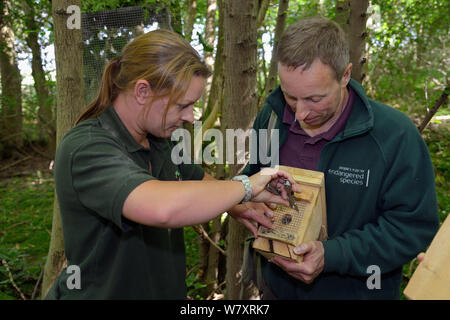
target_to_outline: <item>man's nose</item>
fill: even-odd
[[[298,121],[302,121],[308,116],[311,111],[310,109],[309,109],[304,105],[298,101],[297,100],[296,107],[295,116]]]

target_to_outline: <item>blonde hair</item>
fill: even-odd
[[[322,17],[311,17],[302,19],[288,27],[284,32],[278,45],[278,50],[277,54],[278,62],[289,67],[296,68],[304,64],[306,69],[313,63],[315,59],[319,58],[322,63],[329,65],[334,72],[337,80],[341,79],[349,63],[349,46],[346,34],[338,24],[332,21]]]
[[[200,76],[206,78],[212,74],[195,49],[184,39],[176,33],[168,30],[155,30],[139,36],[124,47],[121,55],[114,58],[106,65],[97,97],[89,104],[76,123],[98,116],[106,110],[120,93],[134,87],[138,80],[145,79],[149,83],[154,94],[153,99],[169,97],[167,107],[185,94],[193,76]],[[166,108],[163,120],[164,123],[168,108]]]

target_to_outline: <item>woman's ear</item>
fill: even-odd
[[[136,83],[134,87],[134,92],[136,100],[138,103],[143,105],[147,103],[149,98],[152,94],[152,91],[150,85],[147,80],[141,79],[136,82]]]

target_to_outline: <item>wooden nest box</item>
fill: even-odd
[[[416,300],[450,300],[450,214],[442,224],[427,250],[423,261],[419,264],[404,291],[404,295],[409,299]]]
[[[293,249],[297,246],[305,242],[313,240],[327,240],[327,229],[326,206],[324,174],[321,172],[285,166],[279,166],[279,169],[290,173],[301,189],[301,193],[295,193],[294,195],[299,212],[292,208],[281,205],[278,205],[274,211],[274,218],[273,229],[269,229],[261,225],[258,230],[258,235],[253,244],[253,248],[264,256],[269,259],[274,256],[277,255],[290,260],[301,262],[303,257],[294,254]]]

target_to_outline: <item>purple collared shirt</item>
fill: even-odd
[[[349,96],[344,110],[332,127],[327,131],[313,137],[309,136],[300,126],[296,120],[295,115],[291,108],[286,103],[283,119],[283,123],[289,129],[287,138],[285,142],[280,148],[279,160],[281,165],[290,166],[305,169],[314,170],[318,170],[318,165],[320,154],[324,146],[336,136],[340,132],[344,129],[348,118],[351,112],[353,105],[355,92],[348,86]]]

